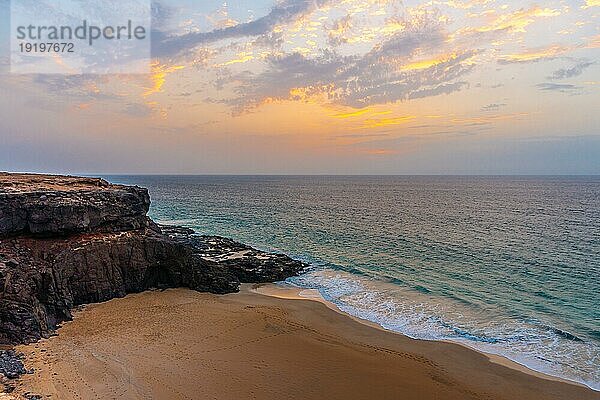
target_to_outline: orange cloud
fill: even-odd
[[[341,119],[345,119],[362,116],[368,113],[370,118],[381,115],[387,115],[393,112],[388,110],[386,111],[377,111],[377,112],[370,108],[363,108],[365,109],[360,109],[356,111],[345,113],[340,113],[332,115],[330,117]]]
[[[372,111],[371,110],[371,109],[366,108],[366,109],[359,110],[354,112],[347,113],[343,113],[332,115],[332,117],[342,119],[354,117],[366,114]]]
[[[552,46],[545,48],[530,49],[524,52],[515,54],[510,54],[502,56],[499,60],[502,63],[517,63],[534,62],[547,59],[552,59],[569,51],[570,48],[558,45],[552,45]]]
[[[543,8],[536,6],[529,9],[524,9],[508,14],[499,15],[487,25],[474,28],[466,28],[459,31],[458,33],[481,33],[505,30],[511,32],[526,32],[526,27],[533,23],[537,19],[558,16],[561,14],[558,10],[547,8]]]
[[[255,57],[250,53],[244,52],[238,53],[238,58],[226,62],[218,65],[219,66],[226,66],[239,63],[245,63],[254,59]]]
[[[600,0],[586,0],[586,4],[583,6],[581,7],[584,9],[590,8],[591,7],[600,6]]]
[[[321,85],[302,87],[298,87],[290,89],[289,94],[289,99],[295,101],[299,101],[316,103],[319,99],[323,100],[332,97],[335,87],[333,84],[325,84]]]
[[[151,72],[150,79],[153,85],[143,93],[143,96],[149,96],[153,94],[162,92],[162,88],[166,80],[167,75],[179,70],[186,68],[180,65],[176,66],[167,66],[164,64],[162,64],[158,61],[154,61],[151,66]]]
[[[361,129],[368,129],[381,127],[386,126],[394,125],[398,125],[406,123],[416,118],[416,116],[403,116],[401,117],[390,118],[376,119],[367,119]]]
[[[442,55],[432,59],[423,60],[414,62],[401,66],[400,69],[402,71],[410,71],[426,69],[446,62],[452,60],[456,59],[459,55],[457,53],[453,53],[448,55]]]

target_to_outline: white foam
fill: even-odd
[[[486,353],[505,357],[538,372],[580,383],[600,391],[600,372],[596,366],[600,355],[600,348],[593,343],[572,341],[561,337],[554,332],[542,329],[533,321],[524,321],[508,316],[503,316],[498,310],[479,310],[457,301],[425,294],[393,284],[378,281],[339,271],[321,269],[288,280],[293,284],[305,289],[307,297],[321,296],[334,304],[341,310],[349,314],[416,339],[453,341]]]

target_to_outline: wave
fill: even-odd
[[[357,317],[374,322],[385,328],[416,339],[453,341],[487,353],[502,356],[536,371],[580,383],[600,391],[600,373],[596,364],[600,356],[600,345],[594,340],[588,340],[566,330],[532,318],[517,318],[492,308],[483,309],[451,296],[436,296],[424,287],[407,285],[398,280],[383,281],[342,271],[325,268],[316,268],[301,276],[292,278],[288,282],[303,288],[317,289],[326,300],[335,304],[341,310]]]

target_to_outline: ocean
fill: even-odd
[[[151,217],[162,223],[184,225],[201,233],[227,236],[261,249],[280,251],[311,264],[307,274],[290,279],[288,283],[304,288],[318,289],[324,298],[334,303],[342,310],[413,338],[454,341],[488,353],[501,355],[537,371],[579,382],[600,391],[600,177],[303,176],[107,176],[114,183],[136,184],[148,188],[152,197]]]

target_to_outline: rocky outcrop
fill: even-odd
[[[112,185],[102,179],[67,177],[55,177],[43,175],[13,174],[2,173],[0,177],[0,236],[31,234],[52,236],[84,232],[115,232],[143,228],[149,223],[146,214],[149,210],[150,200],[147,189],[133,186]]]
[[[104,301],[153,288],[182,287],[221,294],[235,292],[243,282],[274,282],[298,274],[306,265],[284,255],[265,253],[225,238],[198,235],[186,228],[158,226],[145,216],[149,205],[148,192],[142,188],[113,185],[99,179],[21,175],[15,176],[5,174],[0,176],[0,297],[0,345],[28,342],[50,335],[60,323],[70,319],[72,308],[82,304]]]
[[[22,359],[22,354],[18,354],[13,350],[0,350],[0,375],[3,375],[9,379],[14,379],[24,374],[29,373],[33,373],[33,370],[29,370],[25,369]]]

